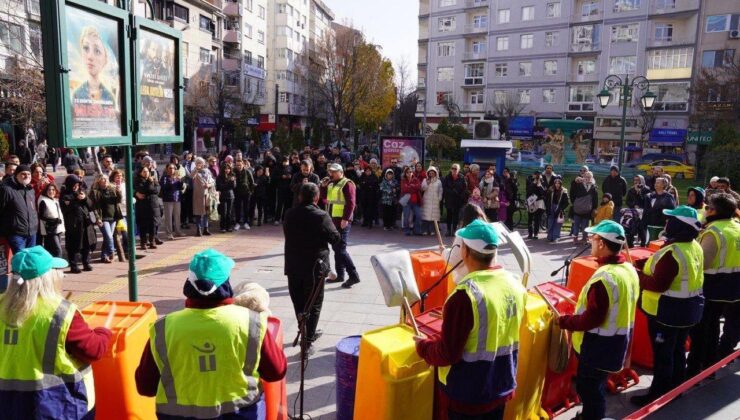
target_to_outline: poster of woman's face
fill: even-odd
[[[141,134],[145,136],[168,135],[175,135],[175,62],[175,41],[171,39],[143,29],[140,33],[138,57],[139,84],[140,94],[140,120]]]
[[[66,9],[67,43],[69,70],[69,83],[72,110],[72,137],[113,137],[122,135],[121,123],[120,74],[119,61],[118,25],[117,21],[69,5]]]

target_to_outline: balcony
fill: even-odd
[[[486,0],[465,0],[465,8],[472,8],[487,7],[488,5],[488,1]]]
[[[666,47],[682,45],[689,45],[694,43],[696,38],[694,37],[681,37],[671,36],[673,37],[657,38],[649,38],[647,42],[647,47],[651,48]]]
[[[224,57],[222,62],[223,70],[224,72],[239,71],[241,68],[241,59]]]
[[[417,88],[420,89],[425,89],[426,87],[425,79],[424,77],[420,77],[417,83]]]
[[[220,10],[222,9],[223,5],[222,0],[200,0],[201,3],[203,3],[207,4]]]
[[[424,40],[428,40],[429,36],[429,30],[428,21],[425,23],[420,22],[419,25],[419,39],[420,41]]]
[[[237,17],[242,16],[242,6],[239,1],[230,0],[226,0],[223,8],[223,12],[226,16]]]
[[[484,49],[484,51],[476,51],[478,52],[470,51],[466,51],[463,55],[463,60],[483,60],[487,59],[487,53]]]
[[[486,33],[488,30],[488,28],[473,24],[466,24],[465,27],[465,33],[468,34],[475,34]]]
[[[463,104],[462,107],[462,111],[471,112],[482,112],[486,109],[484,104]]]
[[[417,112],[421,113],[425,111],[425,107],[423,102],[419,102],[418,104],[417,102],[416,112]]]
[[[242,35],[241,31],[236,29],[227,29],[224,31],[223,38],[223,42],[232,43],[240,43]]]
[[[599,73],[595,72],[588,74],[578,74],[577,72],[569,75],[568,82],[599,82]]]
[[[603,20],[603,12],[596,10],[598,11],[593,11],[589,14],[584,16],[579,12],[572,15],[571,20],[572,23],[584,23],[598,21]]]
[[[429,15],[430,11],[430,1],[432,0],[420,0],[419,5],[419,16],[425,15]]]
[[[590,43],[582,42],[575,44],[571,44],[570,48],[570,52],[574,53],[589,52],[600,51],[600,43]]]
[[[671,5],[671,2],[667,0],[659,2],[655,0],[652,0],[650,4],[649,11],[649,15],[655,15],[668,14],[692,11],[697,11],[700,6],[700,0],[675,0]]]

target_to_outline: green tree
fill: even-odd
[[[717,128],[714,132],[712,141],[709,146],[707,152],[704,156],[702,163],[707,177],[716,176],[724,176],[729,178],[734,186],[740,181],[740,166],[736,161],[738,155],[740,155],[740,136],[729,122],[723,121],[718,124]]]
[[[426,146],[431,155],[436,155],[436,160],[442,160],[442,156],[449,156],[455,153],[455,150],[459,147],[455,139],[444,134],[433,134],[426,138]]]
[[[9,144],[8,139],[5,133],[1,130],[0,131],[0,157],[4,160],[9,152]]]

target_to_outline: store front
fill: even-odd
[[[661,153],[666,153],[683,154],[685,150],[685,142],[687,138],[688,131],[685,129],[663,128],[655,128],[651,130],[648,144],[651,148],[655,148],[659,149]]]
[[[606,163],[612,160],[612,158],[618,155],[621,144],[621,118],[617,117],[597,117],[594,126],[594,148],[593,152],[596,161],[600,163]],[[625,121],[625,161],[627,162],[639,158],[642,153],[644,145],[641,136],[641,132],[636,119],[627,118]]]

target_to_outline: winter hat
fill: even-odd
[[[234,260],[226,256],[212,248],[209,248],[196,254],[191,261],[189,268],[190,271],[187,280],[200,294],[207,296],[214,292],[215,290],[228,281],[231,271],[235,264]]]
[[[596,235],[604,239],[617,244],[624,244],[626,238],[624,228],[619,224],[611,220],[604,220],[595,226],[585,229],[585,232]]]
[[[610,172],[612,170],[618,171],[617,172],[619,175],[619,170],[618,166],[614,165],[613,164],[610,168]]]
[[[54,257],[41,246],[35,246],[30,248],[26,248],[17,252],[13,257],[11,263],[12,271],[17,277],[20,285],[25,281],[33,280],[43,275],[52,269],[62,269],[68,267],[68,262],[63,259]]]
[[[698,231],[701,230],[702,225],[698,219],[698,215],[697,210],[693,208],[685,205],[681,205],[673,209],[664,209],[663,214],[674,217],[682,222],[691,226]]]
[[[697,197],[696,204],[696,205],[700,207],[703,205],[705,198],[705,192],[704,188],[696,186],[688,187],[688,191],[694,191]]]
[[[31,172],[30,166],[27,164],[21,164],[16,167],[15,174],[18,174],[22,172]]]
[[[153,158],[152,158],[149,156],[145,156],[142,158],[142,162],[154,163],[153,162]]]
[[[432,171],[436,174],[434,175],[438,175],[439,172],[438,172],[437,168],[433,166],[429,166],[427,170],[427,174]]]
[[[341,165],[336,163],[333,163],[329,165],[327,169],[330,172],[339,172],[343,173],[344,171],[344,170]]]
[[[494,253],[501,242],[497,231],[489,224],[480,219],[476,219],[465,227],[457,231],[455,235],[462,240],[465,245],[474,250],[483,254],[490,254]]]
[[[604,193],[602,199],[605,198],[609,198],[607,199],[612,200],[612,194],[607,192],[608,193]]]

